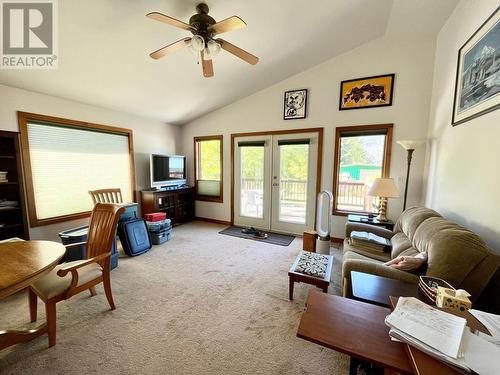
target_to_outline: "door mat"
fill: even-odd
[[[292,241],[294,240],[295,236],[275,233],[269,232],[263,232],[267,234],[267,238],[260,238],[256,237],[252,234],[247,234],[240,232],[244,227],[231,226],[219,232],[219,234],[229,235],[230,236],[253,240],[282,246],[289,246]]]

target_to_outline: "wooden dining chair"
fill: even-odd
[[[94,205],[97,203],[123,203],[123,200],[120,188],[112,188],[108,189],[104,189],[89,191],[89,193],[93,201]]]
[[[55,267],[50,273],[33,283],[29,288],[29,301],[31,322],[35,322],[37,318],[37,296],[45,302],[49,347],[54,346],[56,341],[56,302],[68,299],[74,295],[89,289],[92,296],[96,295],[95,286],[102,282],[106,296],[112,311],[115,307],[112,295],[110,280],[110,265],[111,247],[116,235],[116,229],[119,218],[125,209],[115,204],[103,203],[97,203],[92,211],[88,233],[87,242],[65,245],[69,247],[86,245],[86,259],[63,263]]]

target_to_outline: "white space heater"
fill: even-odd
[[[332,215],[333,200],[333,196],[331,192],[327,190],[323,190],[318,194],[317,203],[317,207],[316,230],[318,237],[316,241],[316,252],[323,254],[330,254],[330,235]]]

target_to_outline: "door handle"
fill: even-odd
[[[273,183],[272,186],[277,187],[280,185],[277,183]]]

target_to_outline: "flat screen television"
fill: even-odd
[[[185,156],[173,155],[167,155],[151,154],[150,159],[150,165],[151,187],[156,188],[166,187],[171,186],[186,184],[186,160]]]

